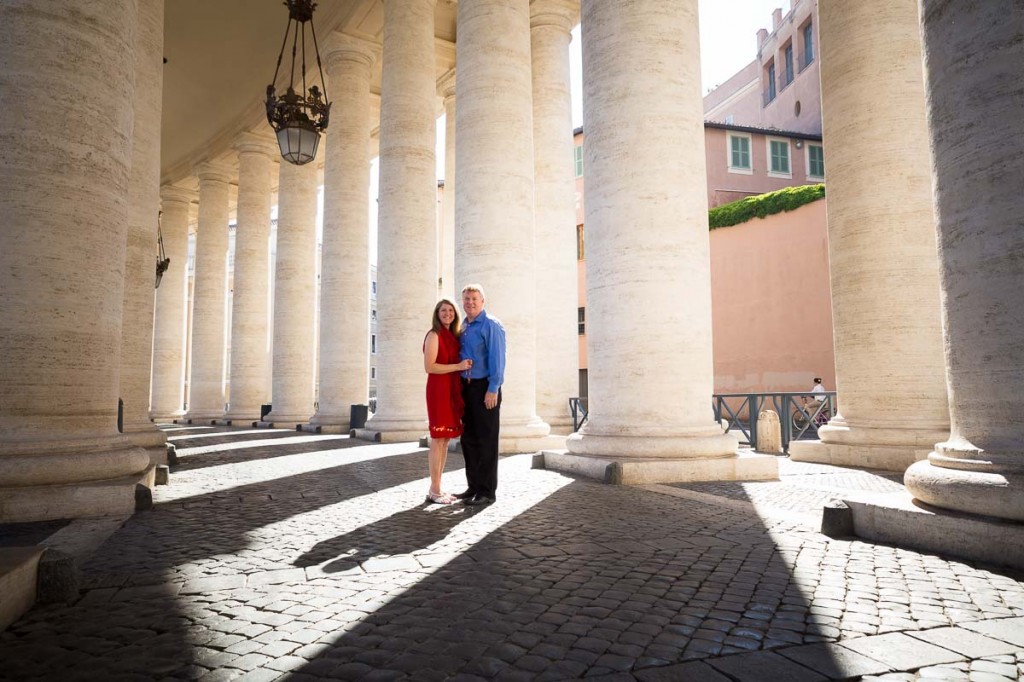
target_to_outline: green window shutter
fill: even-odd
[[[575,176],[578,177],[583,177],[583,150],[582,145],[574,146],[574,154]]]
[[[771,157],[770,163],[772,172],[788,174],[790,172],[788,143],[785,142],[772,140],[770,143]]]
[[[809,174],[816,177],[824,177],[824,166],[823,147],[816,145],[808,145],[809,163]]]
[[[748,137],[730,136],[731,146],[731,167],[736,168],[748,169],[751,167],[750,156],[750,141]]]

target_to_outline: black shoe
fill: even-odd
[[[461,500],[471,498],[475,495],[472,490],[468,489],[464,491],[453,495],[454,498]]]
[[[489,505],[495,502],[495,499],[484,495],[477,494],[463,500],[464,504],[471,506],[484,506]]]

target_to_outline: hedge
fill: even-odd
[[[743,223],[755,217],[761,218],[781,212],[790,211],[823,198],[825,194],[824,184],[817,184],[791,187],[768,193],[749,197],[713,208],[709,210],[709,223],[710,229],[730,226]]]

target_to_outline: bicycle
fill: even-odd
[[[799,406],[793,410],[791,416],[794,438],[801,436],[812,424],[816,432],[819,426],[827,424],[830,418],[830,411],[828,408],[829,400],[823,401],[813,400],[805,403],[803,407]]]

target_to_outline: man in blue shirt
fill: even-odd
[[[462,289],[462,302],[466,316],[461,337],[461,360],[472,360],[472,367],[462,373],[462,390],[465,407],[461,445],[466,464],[467,490],[457,495],[466,505],[479,506],[493,503],[496,498],[501,394],[506,358],[505,331],[499,320],[486,314],[484,310],[485,298],[483,288],[477,284],[469,284]]]

